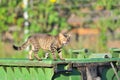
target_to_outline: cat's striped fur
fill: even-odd
[[[13,48],[16,50],[22,50],[26,48],[27,46],[31,45],[32,48],[31,49],[29,52],[29,59],[32,60],[33,60],[32,55],[32,53],[34,53],[34,57],[39,60],[40,60],[42,59],[38,57],[38,52],[40,48],[42,49],[51,51],[54,59],[54,60],[58,59],[56,57],[55,51],[57,51],[60,59],[63,60],[64,60],[62,56],[61,50],[63,46],[67,44],[68,43],[70,39],[70,35],[59,33],[58,35],[54,36],[47,34],[35,34],[29,37],[27,40],[22,46],[18,47],[14,45],[13,44]]]

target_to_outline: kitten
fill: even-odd
[[[66,34],[59,33],[58,35],[54,36],[47,34],[35,34],[29,37],[27,40],[22,46],[18,47],[14,45],[13,46],[14,49],[17,50],[22,50],[26,48],[27,46],[31,45],[32,48],[29,52],[29,59],[32,60],[33,60],[32,55],[32,53],[34,53],[34,57],[38,60],[41,61],[41,58],[39,58],[38,53],[39,49],[42,48],[40,49],[51,51],[54,59],[54,60],[58,59],[56,57],[55,51],[57,51],[60,59],[63,60],[64,60],[62,56],[61,50],[63,46],[67,44],[70,40],[70,35]]]

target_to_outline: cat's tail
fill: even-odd
[[[20,46],[13,45],[13,48],[16,50],[22,50],[26,48],[29,44],[29,40],[28,39],[25,43]]]

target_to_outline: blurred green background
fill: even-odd
[[[65,31],[72,33],[71,42],[67,45],[69,46],[65,46],[62,52],[63,52],[64,57],[68,58],[70,57],[69,53],[70,49],[80,49],[87,48],[93,52],[108,52],[109,47],[110,48],[120,48],[120,1],[118,0],[0,0],[0,58],[23,58],[27,57],[28,53],[28,49],[27,49],[23,51],[15,51],[11,48],[13,44],[20,45],[26,40],[29,35],[36,33],[47,33],[52,35],[56,35],[60,32],[67,32]],[[44,57],[44,52],[40,50],[39,55],[43,57]]]

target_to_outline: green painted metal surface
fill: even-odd
[[[111,48],[110,51],[112,55],[113,58],[120,58],[120,48]]]
[[[41,61],[33,60],[35,61],[30,61],[27,59],[0,59],[0,65],[7,66],[31,66],[38,67],[36,66],[41,67],[51,67],[55,64],[57,64],[64,63],[62,64],[69,63],[93,63],[98,62],[96,63],[101,62],[107,62],[116,61],[120,61],[120,58],[92,58],[80,59],[76,58],[78,59],[74,58],[71,58],[73,59],[65,59],[65,61],[58,60],[56,61],[51,60],[53,59],[48,59],[44,60],[44,59]]]
[[[53,75],[53,70],[48,68],[46,68],[42,69],[44,68],[38,68],[36,72],[36,68],[32,67],[34,68],[29,68],[29,71],[28,68],[24,67],[5,67],[5,69],[2,65],[0,68],[0,80],[51,80],[51,79]],[[49,72],[49,76],[48,74]]]
[[[46,62],[42,61],[41,62],[35,61],[31,61],[23,59],[0,59],[0,80],[51,80],[54,73],[54,71],[52,67],[51,68],[52,64],[51,66],[51,61],[44,61]]]
[[[80,71],[77,69],[78,68],[73,66],[75,64],[88,64],[95,63],[93,64],[101,63],[116,62],[114,61],[118,62],[118,64],[119,66],[120,58],[94,58],[78,59],[73,58],[71,59],[67,59],[64,61],[59,60],[55,61],[48,59],[41,61],[33,60],[35,61],[30,61],[26,59],[0,59],[0,80],[82,80],[82,77]],[[113,71],[112,68],[105,68],[102,73],[104,73],[100,75],[102,75],[102,80],[116,80],[116,76],[115,76]],[[72,64],[72,70],[71,72],[67,71],[69,66],[67,65]],[[120,77],[120,71],[118,71],[119,75]],[[55,69],[55,67],[57,64],[57,68]],[[58,72],[55,72],[56,69],[57,69]],[[108,76],[111,75],[111,77]]]

